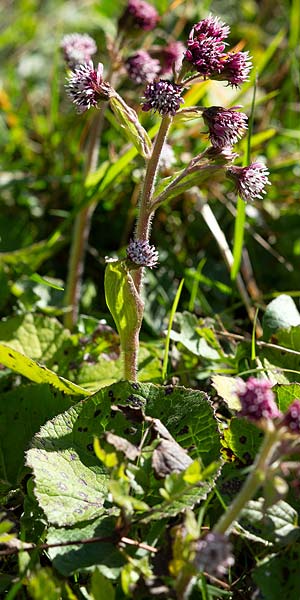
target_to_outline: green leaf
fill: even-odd
[[[35,273],[30,276],[30,278],[31,280],[46,286],[60,291],[64,291],[64,288],[56,284],[48,278],[45,278],[38,274],[39,273]]]
[[[268,557],[262,561],[254,571],[252,576],[255,582],[258,586],[263,595],[264,599],[271,600],[281,600],[285,598],[289,600],[299,600],[300,596],[300,581],[299,574],[300,544],[293,544],[286,552]]]
[[[48,422],[33,439],[32,447],[27,453],[27,464],[33,469],[35,481],[35,494],[49,521],[64,526],[70,526],[94,518],[105,511],[103,505],[107,498],[107,472],[97,458],[93,450],[94,437],[100,438],[105,430],[124,437],[128,436],[128,427],[131,433],[129,442],[138,445],[144,434],[144,422],[142,417],[141,408],[145,410],[147,415],[160,419],[182,447],[189,449],[192,458],[200,457],[205,464],[209,464],[220,456],[220,443],[217,424],[212,407],[205,393],[189,389],[158,386],[151,384],[141,384],[121,382],[99,390],[96,394],[77,404],[61,415]],[[111,406],[126,406],[126,411],[116,410],[112,411]],[[132,425],[131,416],[132,410],[134,415],[134,431]]]
[[[127,137],[134,145],[140,154],[145,158],[150,158],[151,155],[152,145],[151,141],[147,133],[142,126],[139,121],[137,113],[130,107],[126,103],[116,92],[109,100],[110,106],[119,124],[124,130]]]
[[[300,326],[290,326],[289,328],[276,330],[272,335],[272,340],[275,344],[271,346],[266,346],[261,348],[259,354],[260,357],[265,366],[270,370],[270,377],[278,383],[285,383],[297,381],[300,381]],[[276,348],[276,341],[278,345],[278,348]],[[288,349],[285,352],[284,348]]]
[[[47,383],[54,386],[61,391],[71,395],[80,395],[86,396],[88,392],[74,383],[58,375],[44,366],[34,361],[6,345],[0,343],[0,363],[1,363],[10,369],[37,383]]]
[[[95,429],[98,436],[103,429],[95,426],[93,422],[85,419],[85,405],[80,403],[61,415],[48,422],[33,439],[31,448],[27,453],[27,465],[33,469],[36,484],[34,492],[39,504],[44,511],[50,523],[54,523],[63,526],[70,526],[96,517],[105,512],[103,506],[107,493],[107,476],[106,471],[94,455],[92,442]]]
[[[138,335],[141,325],[143,314],[143,303],[136,290],[133,279],[126,266],[124,261],[111,262],[107,264],[105,272],[105,292],[106,302],[115,322],[120,338],[122,350],[126,353],[133,349],[127,345]]]
[[[115,600],[115,590],[112,585],[110,581],[98,570],[100,569],[95,569],[92,575],[91,582],[91,593],[93,600]]]
[[[194,314],[185,311],[182,313],[176,313],[174,321],[174,327],[171,332],[171,339],[184,345],[189,351],[198,356],[201,356],[210,360],[220,360],[222,350],[217,341],[213,331],[206,327],[199,327],[199,321]]]
[[[298,535],[298,516],[297,511],[286,502],[282,500],[264,510],[264,498],[257,500],[248,502],[246,508],[244,508],[241,514],[241,524],[245,530],[249,527],[250,532],[255,532],[256,536],[273,543],[289,543],[290,535],[292,532]]]
[[[93,543],[85,544],[81,544],[52,548],[48,551],[54,567],[64,576],[68,576],[78,571],[88,570],[96,565],[102,573],[110,578],[114,578],[119,574],[120,568],[124,562],[122,557],[115,545],[110,541],[96,541]],[[62,543],[96,538],[109,538],[114,536],[115,520],[111,517],[102,516],[95,519],[88,523],[78,524],[72,528],[68,527],[67,528],[49,527],[47,538],[47,543]]]
[[[20,272],[29,267],[32,271],[36,271],[42,263],[56,252],[60,247],[62,243],[61,239],[54,240],[51,239],[47,240],[41,241],[24,248],[23,248],[9,252],[4,252],[0,253],[0,264],[12,266],[16,271]]]
[[[60,392],[53,390],[46,384],[30,384],[32,385],[19,386],[9,392],[0,394],[0,478],[9,482],[13,486],[17,484],[24,468],[24,453],[28,446],[33,436],[46,421],[70,407],[72,400]]]
[[[238,397],[234,390],[236,389],[237,382],[236,378],[232,377],[225,376],[219,375],[215,375],[211,377],[213,387],[216,389],[217,393],[226,403],[228,407],[232,410],[241,410],[241,405]]]
[[[282,294],[269,303],[263,318],[263,327],[265,339],[269,339],[271,335],[279,329],[287,329],[292,326],[300,325],[300,314],[293,299],[289,296],[285,294]]]
[[[56,361],[56,356],[64,342],[70,339],[70,332],[64,328],[57,319],[38,314],[26,313],[0,321],[0,338],[1,342],[34,360],[42,360],[44,364],[51,363]]]
[[[37,571],[34,575],[30,577],[28,584],[28,590],[31,598],[35,600],[61,600],[62,596],[62,592],[61,585],[55,578],[50,568],[42,568]]]
[[[258,449],[261,443],[261,439],[263,435],[262,431],[257,428],[254,424],[244,419],[234,417],[231,420],[229,428],[224,430],[224,438],[225,444],[239,459],[241,461],[246,464],[252,463],[256,455]]]
[[[285,385],[278,385],[272,390],[276,392],[277,398],[278,408],[284,413],[292,402],[296,399],[300,399],[300,383],[292,383]]]

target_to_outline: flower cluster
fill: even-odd
[[[300,434],[300,400],[296,399],[292,403],[288,408],[283,418],[282,423],[285,427],[287,427],[290,433],[296,434]]]
[[[221,577],[227,573],[229,567],[234,564],[234,558],[232,554],[232,546],[227,537],[221,534],[211,532],[206,535],[206,537],[197,541],[195,545],[196,555],[194,561],[195,567],[200,571],[204,571],[208,574]]]
[[[141,50],[135,54],[129,57],[126,61],[125,66],[128,74],[131,80],[137,84],[146,83],[150,83],[157,76],[160,71],[160,64],[158,60],[151,57],[147,51]]]
[[[142,106],[142,111],[148,111],[152,110],[157,111],[162,115],[174,115],[180,107],[180,104],[184,102],[183,98],[181,96],[182,90],[181,86],[161,79],[158,81],[154,81],[147,86],[144,92],[145,101]]]
[[[269,172],[264,164],[256,162],[248,166],[244,167],[231,166],[227,171],[228,176],[234,180],[240,197],[245,201],[252,201],[257,198],[262,199],[264,194],[266,193],[265,185],[270,185],[270,181],[268,179]]]
[[[185,51],[185,47],[183,43],[179,41],[172,41],[166,46],[162,48],[161,53],[161,59],[162,65],[161,74],[165,75],[171,73],[173,69],[177,72],[181,66]]]
[[[261,380],[251,377],[246,381],[240,380],[235,391],[241,403],[241,408],[240,415],[254,421],[259,421],[262,419],[273,419],[281,415],[275,402],[274,394],[271,389],[272,385],[270,381],[266,379],[261,379]]]
[[[76,66],[87,63],[91,60],[92,55],[96,53],[97,49],[96,43],[93,38],[86,34],[73,33],[65,35],[62,40],[60,46],[63,52],[64,58],[69,68],[74,69]]]
[[[76,67],[67,79],[66,90],[73,103],[77,105],[79,113],[81,113],[92,107],[97,107],[99,100],[107,100],[109,97],[110,87],[103,79],[103,65],[99,63],[96,71],[95,69],[92,60],[89,63]]]
[[[144,0],[128,0],[127,6],[123,14],[120,19],[119,24],[119,28],[130,29],[140,29],[145,31],[149,31],[155,28],[159,20],[159,16],[155,8]]]
[[[230,52],[226,54],[224,51],[226,44],[225,40],[229,34],[229,27],[222,22],[218,17],[209,16],[195,25],[192,29],[187,42],[187,50],[185,54],[185,60],[189,63],[191,68],[195,70],[205,78],[211,78],[226,81],[233,86],[238,86],[247,81],[251,67],[251,62],[248,52]]]
[[[154,245],[150,245],[148,241],[136,240],[130,240],[129,244],[126,251],[127,255],[127,258],[137,265],[152,268],[157,266],[159,258],[158,252],[156,250]]]
[[[225,109],[221,107],[213,106],[203,110],[202,116],[209,130],[209,137],[212,145],[216,148],[222,148],[231,146],[239,140],[245,132],[247,128],[247,116],[243,113],[237,112],[238,107],[234,107],[230,109]]]

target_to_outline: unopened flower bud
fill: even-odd
[[[136,240],[130,240],[129,244],[126,251],[128,259],[137,265],[152,268],[157,266],[159,258],[158,252],[156,250],[154,245],[150,245],[148,241]]]
[[[159,61],[157,59],[153,59],[146,51],[140,50],[135,54],[131,56],[127,59],[125,64],[127,72],[131,80],[138,84],[145,83],[149,83],[155,79],[161,69]]]
[[[144,93],[145,102],[142,105],[142,110],[145,111],[151,111],[149,110],[157,111],[162,115],[175,115],[180,106],[184,101],[181,96],[182,90],[182,86],[163,80],[154,81],[147,86]]]
[[[227,573],[229,567],[234,564],[234,558],[232,554],[232,545],[226,536],[221,534],[210,532],[203,539],[199,539],[195,544],[196,555],[194,560],[194,564],[199,571],[203,571],[211,575],[217,576],[221,576],[221,577]]]
[[[205,123],[208,127],[209,131],[209,137],[212,145],[216,148],[222,148],[230,146],[236,143],[244,134],[247,128],[247,116],[243,113],[237,111],[238,107],[234,107],[230,109],[225,109],[221,107],[213,106],[203,110],[202,115]]]
[[[128,3],[123,14],[120,19],[119,24],[120,28],[125,30],[138,30],[149,31],[155,28],[159,20],[159,16],[156,10],[152,5],[147,2],[143,0],[128,0]]]
[[[92,55],[96,53],[97,47],[95,41],[87,34],[74,33],[65,35],[62,40],[60,46],[63,52],[65,60],[69,68],[74,69],[76,66],[87,63],[91,60]]]
[[[232,166],[227,171],[228,176],[234,180],[240,197],[245,201],[252,201],[257,198],[262,199],[264,194],[266,194],[266,185],[270,185],[270,182],[268,178],[269,172],[264,164],[257,162],[245,167]]]
[[[286,412],[283,417],[282,424],[287,427],[290,433],[296,434],[300,434],[300,400],[296,399],[292,403],[288,408]]]
[[[273,419],[279,417],[281,413],[276,405],[274,395],[271,389],[272,385],[270,381],[266,379],[261,379],[261,380],[251,377],[246,382],[241,379],[238,383],[235,391],[241,403],[241,410],[239,415],[254,421],[258,421],[262,419]]]

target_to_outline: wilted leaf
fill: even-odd
[[[216,389],[217,393],[226,403],[228,407],[232,410],[241,410],[241,405],[239,399],[237,395],[234,391],[237,385],[237,379],[233,377],[229,377],[220,375],[215,375],[211,377],[213,387]]]

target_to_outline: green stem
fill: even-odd
[[[266,477],[267,471],[281,436],[281,431],[274,429],[267,431],[261,448],[256,458],[254,465],[241,490],[235,499],[218,521],[214,527],[213,532],[221,534],[225,534],[229,532],[245,506],[254,496]]]
[[[151,157],[148,162],[141,197],[135,233],[135,240],[149,241],[150,231],[151,230],[152,210],[151,204],[154,188],[155,179],[157,174],[161,152],[169,130],[172,120],[172,116],[166,116],[162,118],[161,125],[155,140]],[[141,292],[143,268],[140,268],[133,273],[134,282],[138,293]]]
[[[162,119],[159,131],[156,137],[151,156],[148,162],[141,197],[135,233],[135,240],[148,241],[150,234],[153,211],[151,205],[154,188],[155,180],[157,174],[161,152],[169,130],[172,120],[172,116],[165,116]],[[139,335],[142,319],[130,336],[126,337],[126,346],[122,348],[124,364],[124,375],[125,379],[136,381],[137,377],[138,365]],[[142,285],[143,269],[142,267],[131,273],[138,296],[140,296]]]

